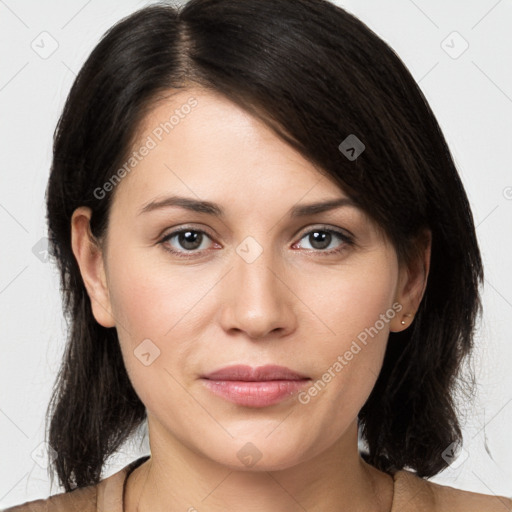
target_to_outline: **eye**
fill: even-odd
[[[309,231],[304,234],[301,239],[307,239],[311,246],[312,250],[320,252],[324,254],[331,254],[341,252],[348,246],[354,244],[353,239],[346,234],[334,229],[325,227],[320,227]],[[336,238],[342,241],[338,246],[327,250],[333,241],[335,242]]]
[[[166,251],[183,258],[191,258],[200,256],[202,252],[207,250],[204,244],[207,239],[212,239],[205,231],[191,228],[182,228],[165,235],[159,242],[163,246]],[[348,235],[332,228],[324,227],[318,227],[303,234],[300,240],[307,239],[312,247],[311,250],[326,255],[342,252],[347,246],[354,245],[353,239]],[[341,240],[339,244],[333,248],[327,250],[336,239]],[[294,243],[294,248],[298,245]]]
[[[196,256],[199,253],[205,250],[203,243],[209,236],[207,233],[201,230],[189,228],[182,228],[167,235],[160,240],[165,250],[184,258]],[[175,238],[175,246],[170,242]]]

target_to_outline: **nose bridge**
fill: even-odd
[[[248,236],[237,246],[233,259],[234,266],[229,284],[228,300],[225,306],[225,319],[228,323],[227,328],[235,328],[245,331],[250,337],[260,337],[278,328],[288,330],[293,320],[290,305],[289,292],[279,276],[283,266],[276,261],[275,254],[271,247],[265,247],[254,237]]]

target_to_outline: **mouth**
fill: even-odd
[[[217,370],[201,377],[202,382],[210,392],[226,400],[239,405],[249,407],[264,407],[276,404],[284,400],[292,397],[310,382],[311,378],[283,366],[269,365],[254,367],[243,365],[234,365]]]

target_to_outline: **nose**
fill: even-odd
[[[225,289],[222,294],[225,299],[222,304],[221,319],[222,325],[226,332],[233,331],[242,331],[250,338],[259,339],[271,336],[283,336],[293,331],[296,327],[296,313],[293,306],[298,300],[291,291],[290,274],[286,272],[284,265],[279,263],[270,250],[262,252],[254,261],[249,262],[235,252],[233,259],[234,266],[223,281]]]

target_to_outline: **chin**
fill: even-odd
[[[266,471],[274,471],[283,470],[295,466],[304,460],[305,456],[301,451],[304,447],[303,443],[283,445],[283,443],[261,439],[262,440],[242,440],[239,438],[233,440],[229,446],[225,446],[220,453],[210,454],[211,459],[235,471],[251,471],[255,472]]]

